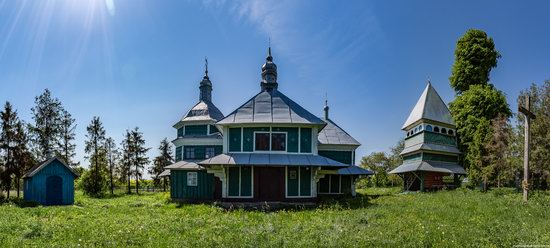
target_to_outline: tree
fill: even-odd
[[[109,181],[111,194],[114,194],[114,175],[119,154],[118,150],[116,147],[115,140],[110,137],[106,139],[105,144],[105,149],[106,153],[109,172]]]
[[[509,148],[509,144],[511,140],[511,127],[509,123],[508,117],[501,114],[491,121],[491,135],[488,142],[485,145],[485,149],[487,153],[484,158],[485,162],[487,165],[483,167],[482,173],[483,175],[484,185],[487,186],[489,182],[490,176],[495,178],[497,187],[501,187],[501,179],[506,178],[509,166],[508,165],[510,152]]]
[[[4,167],[0,175],[1,180],[2,178],[2,188],[7,191],[7,196],[9,197],[11,187],[13,183],[14,178],[17,190],[17,197],[19,197],[19,182],[23,174],[30,166],[33,162],[29,151],[27,148],[27,135],[24,128],[25,124],[19,118],[16,111],[9,102],[5,102],[4,110],[0,114],[0,125],[1,129],[0,136],[0,148],[1,160],[4,161]]]
[[[531,110],[537,117],[531,124],[531,135],[530,178],[532,187],[538,189],[548,189],[550,182],[550,95],[550,79],[539,86],[533,84],[527,89],[521,91],[518,97],[518,105],[524,106],[525,97],[528,93],[531,98]],[[515,133],[519,144],[517,145],[521,151],[518,157],[523,158],[524,123],[525,121],[523,115],[518,115],[518,119],[517,131]],[[519,169],[521,167],[522,158],[519,162]]]
[[[449,78],[451,85],[455,90],[459,94],[469,89],[470,85],[486,85],[489,81],[489,76],[491,69],[497,67],[497,59],[501,57],[499,53],[496,49],[492,38],[488,37],[486,33],[482,30],[470,29],[458,40],[455,52],[455,61],[453,65],[451,77]]]
[[[119,181],[123,183],[126,182],[127,184],[127,193],[131,195],[131,186],[132,164],[132,148],[133,144],[131,132],[128,130],[125,131],[124,137],[121,143],[121,154],[118,169]]]
[[[153,166],[148,170],[149,174],[153,176],[155,185],[159,185],[160,184],[160,180],[159,175],[165,170],[164,167],[168,166],[174,162],[173,158],[172,149],[173,151],[172,146],[167,139],[168,138],[164,138],[161,142],[158,149],[159,149],[159,156],[155,157],[153,162]]]
[[[67,110],[61,109],[60,118],[59,128],[59,132],[58,147],[60,156],[66,163],[74,168],[79,165],[73,161],[74,157],[76,154],[75,152],[76,144],[74,144],[75,136],[75,131],[76,127],[75,120]]]
[[[482,159],[488,154],[485,145],[490,139],[492,135],[490,122],[501,114],[507,119],[511,114],[508,104],[503,93],[495,88],[491,85],[472,85],[468,90],[457,96],[450,106],[451,113],[456,124],[460,150],[463,152],[463,162],[468,168],[468,176],[471,181],[476,182],[481,182],[483,175],[482,168],[487,165]]]
[[[367,168],[371,170],[375,173],[374,177],[375,181],[375,185],[378,187],[386,185],[388,175],[388,171],[390,167],[390,160],[384,152],[374,152],[369,155],[362,158],[361,161],[361,167]]]
[[[136,193],[140,194],[139,193],[139,181],[142,176],[142,172],[146,165],[149,164],[149,159],[146,154],[150,149],[145,147],[145,142],[142,131],[140,132],[138,127],[134,127],[136,128],[130,132],[131,138],[131,145],[130,150],[132,155],[130,159],[132,162],[133,169],[132,173],[135,177],[136,181]]]
[[[99,117],[95,116],[92,120],[90,124],[88,125],[85,146],[86,157],[90,162],[89,176],[82,178],[85,193],[86,193],[92,196],[100,196],[103,194],[106,187],[105,170],[106,164],[105,139],[105,131]]]
[[[45,160],[55,153],[55,146],[59,143],[58,140],[60,132],[61,112],[62,108],[61,103],[58,99],[51,96],[51,92],[47,89],[45,89],[44,93],[35,98],[35,107],[31,108],[32,116],[33,114],[34,125],[30,126],[32,137],[34,155],[39,160]]]

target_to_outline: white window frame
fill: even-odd
[[[184,146],[184,154],[183,158],[184,160],[187,159],[195,159],[195,147],[191,146]],[[192,155],[193,155],[192,157],[188,157],[187,154],[187,149],[192,149]]]
[[[253,152],[271,152],[271,132],[269,131],[254,131],[253,134]],[[256,135],[258,134],[268,134],[269,138],[268,145],[268,149],[266,150],[256,150]]]
[[[327,174],[324,176],[328,176],[329,185],[328,192],[322,192],[321,189],[320,185],[319,187],[319,191],[317,191],[321,194],[328,195],[338,195],[343,194],[342,191],[342,175],[334,174]],[[332,182],[333,176],[338,176],[339,184],[338,188],[339,188],[337,193],[333,193],[331,192],[332,186]]]
[[[275,153],[280,152],[287,153],[288,147],[288,132],[282,131],[272,131],[270,134],[270,141],[269,143],[270,147],[270,151]],[[285,150],[280,150],[274,151],[272,145],[273,139],[272,135],[275,134],[284,134],[285,136]]]
[[[198,186],[198,172],[194,171],[191,171],[187,172],[187,186]]]
[[[205,146],[205,157],[206,159],[211,158],[215,156],[215,147],[211,146]],[[211,154],[210,154],[206,151],[209,149],[211,149]]]
[[[242,191],[241,193],[242,184],[241,186],[242,180],[242,166],[239,166],[239,184],[238,182],[239,188],[239,192],[238,196],[230,196],[229,193],[229,185],[230,181],[229,172],[229,167],[227,168],[223,168],[226,173],[227,182],[226,185],[227,193],[227,197],[225,198],[235,198],[250,199],[254,198],[254,166],[251,166],[251,195],[249,196],[242,196]]]
[[[313,176],[313,168],[311,167],[307,167],[305,168],[309,168],[310,176],[310,194],[308,195],[301,195],[301,168],[303,168],[299,166],[295,168],[297,168],[298,194],[297,196],[289,196],[288,191],[288,182],[289,178],[288,177],[289,175],[288,170],[288,166],[285,166],[285,198],[312,198],[314,194],[313,193],[313,188],[314,190],[313,183],[314,183]]]

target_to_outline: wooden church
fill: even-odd
[[[426,87],[402,128],[406,132],[405,147],[401,154],[403,159],[403,164],[391,171],[390,174],[397,174],[403,178],[405,191],[424,191],[445,188],[451,188],[459,186],[460,182],[460,177],[466,175],[465,170],[459,164],[459,158],[460,152],[457,146],[456,127],[448,108],[429,81]]]
[[[175,153],[176,163],[166,167],[169,172],[171,184],[171,198],[176,201],[273,202],[314,202],[322,195],[336,196],[341,195],[355,195],[355,182],[361,177],[372,175],[372,172],[354,165],[355,151],[360,144],[328,117],[329,107],[325,106],[325,118],[319,118],[282,93],[277,80],[277,69],[269,47],[268,55],[262,69],[259,93],[225,117],[212,101],[212,83],[208,75],[208,67],[199,87],[200,91],[199,102],[194,106],[173,126],[177,131],[177,137],[173,142],[176,148]]]

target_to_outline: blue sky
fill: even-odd
[[[550,77],[550,22],[548,1],[299,1],[289,0],[276,1],[216,0],[190,1],[107,0],[25,1],[0,0],[0,102],[11,101],[25,121],[31,121],[30,110],[34,103],[34,97],[48,87],[77,120],[77,158],[87,165],[83,157],[85,129],[93,116],[100,116],[109,135],[119,143],[125,130],[137,126],[144,132],[152,156],[156,155],[159,141],[165,137],[174,138],[177,131],[171,127],[198,99],[198,83],[202,79],[205,55],[209,60],[209,74],[214,86],[213,100],[226,115],[259,91],[261,66],[265,60],[268,40],[271,36],[274,59],[278,66],[280,90],[310,111],[321,116],[326,93],[331,107],[330,117],[363,144],[358,150],[358,158],[374,151],[385,151],[404,135],[400,128],[422,91],[428,77],[447,103],[455,97],[448,81],[453,61],[456,41],[469,27],[483,29],[493,38],[502,56],[491,75],[491,82],[505,92],[513,110],[517,109],[515,102],[519,91],[534,83],[539,84]]]

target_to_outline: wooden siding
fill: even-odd
[[[319,194],[352,194],[351,189],[353,181],[353,175],[325,175],[325,177],[319,180]]]
[[[458,156],[449,155],[437,154],[423,152],[423,160],[430,161],[452,162],[458,162]]]
[[[207,134],[207,125],[186,125],[185,128],[185,135],[193,135],[206,136]]]
[[[183,160],[190,159],[206,159],[206,148],[209,147],[213,147],[214,149],[214,156],[221,154],[222,152],[223,147],[221,146],[184,146],[183,151]],[[194,148],[194,154],[193,158],[191,158],[187,157],[187,153],[185,152],[186,148]]]
[[[241,128],[229,128],[229,152],[240,152],[241,150]]]
[[[184,135],[184,127],[181,127],[177,129],[177,137],[183,137]]]
[[[299,136],[298,134],[299,130],[298,128],[291,128],[277,127],[273,127],[272,130],[274,132],[286,132],[287,134],[287,145],[286,143],[287,148],[287,152],[291,152],[296,153],[298,152]]]
[[[352,159],[353,155],[353,151],[344,151],[324,150],[319,150],[318,153],[320,155],[331,159],[345,164],[352,165],[353,163]]]
[[[300,152],[303,153],[311,153],[312,151],[311,149],[312,145],[312,129],[310,128],[301,128],[300,131]]]
[[[454,136],[452,136],[431,132],[425,131],[427,132],[424,132],[424,141],[428,143],[429,143],[452,146],[457,146],[456,139]]]
[[[189,201],[206,200],[212,200],[214,197],[215,185],[214,180],[214,176],[203,171],[175,170],[171,170],[171,198],[173,199]],[[187,186],[187,172],[197,172],[197,186]]]
[[[269,132],[270,128],[268,127],[258,127],[254,128],[250,127],[251,128],[243,128],[243,151],[248,152],[252,152],[254,148],[254,132],[259,131],[264,131]]]
[[[214,125],[210,125],[209,134],[212,134],[220,132],[216,126]]]
[[[47,192],[47,187],[46,182],[50,176],[59,176],[62,180],[62,188],[61,193],[62,205],[70,205],[74,204],[74,177],[73,173],[57,160],[54,160],[38,172],[31,178],[24,178],[24,199],[27,201],[33,201],[43,205],[48,205]]]
[[[177,148],[176,146],[175,153],[175,162],[179,162],[179,161],[183,160],[183,146],[178,146]]]

